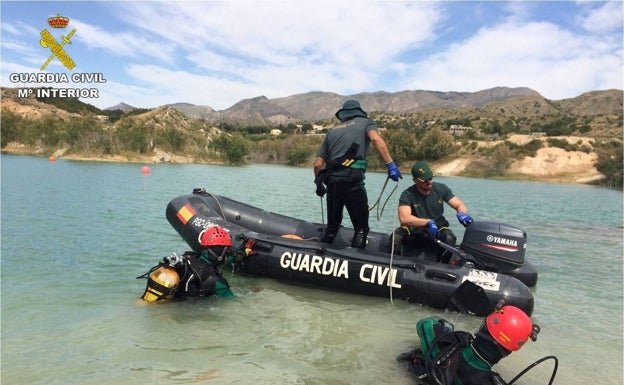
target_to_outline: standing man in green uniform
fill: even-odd
[[[402,177],[399,169],[392,160],[385,142],[379,134],[376,123],[368,117],[366,112],[361,108],[360,103],[354,100],[348,100],[335,115],[341,123],[332,128],[325,137],[314,163],[315,182],[317,186],[316,194],[321,197],[327,192],[327,225],[322,242],[332,243],[337,234],[343,218],[343,208],[346,207],[355,231],[351,247],[363,249],[366,245],[366,238],[369,231],[369,215],[367,195],[364,182],[367,165],[366,158],[371,142],[375,148],[380,158],[387,166],[388,177],[395,181]]]
[[[410,241],[416,245],[432,241],[425,238],[425,233],[432,239],[438,239],[448,245],[455,246],[456,236],[449,228],[449,223],[444,216],[444,203],[446,203],[456,211],[456,217],[461,224],[466,227],[473,222],[473,218],[467,214],[468,208],[452,191],[447,185],[433,182],[433,173],[426,162],[420,161],[414,164],[411,170],[414,184],[402,192],[399,200],[398,215],[402,227],[395,234],[395,244]],[[442,248],[437,256],[441,259],[444,253]]]

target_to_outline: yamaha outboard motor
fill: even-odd
[[[488,270],[500,272],[508,272],[519,268],[524,264],[527,238],[526,232],[522,229],[503,223],[483,221],[484,222],[474,222],[466,228],[462,242],[460,246],[461,250],[473,256],[476,264],[484,267]]]

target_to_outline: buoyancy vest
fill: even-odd
[[[178,297],[207,297],[215,294],[226,297],[233,296],[227,281],[223,276],[221,270],[210,256],[189,251],[184,253],[183,258],[183,262],[175,265],[175,267],[181,278],[180,283],[180,287],[174,296]]]
[[[419,367],[409,367],[410,371],[414,373],[423,373],[421,377],[429,384],[476,385],[502,384],[499,374],[491,370],[491,366],[501,358],[496,354],[490,354],[480,349],[481,341],[476,341],[470,333],[466,332],[455,331],[453,324],[445,320],[428,317],[417,322],[417,332],[421,342],[421,347],[412,353],[407,355],[410,359],[409,365]],[[489,363],[485,358],[495,361]]]
[[[358,155],[359,144],[355,143],[352,143],[347,152],[343,155],[334,159],[325,159],[326,165],[324,169],[319,172],[315,179],[315,185],[327,184],[329,178],[331,175],[334,182],[341,182],[354,183],[361,182],[364,178],[364,174],[367,168],[368,162],[359,155]],[[334,171],[349,169],[348,172],[340,173]]]

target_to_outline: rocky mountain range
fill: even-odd
[[[412,113],[425,110],[440,109],[454,109],[464,107],[481,107],[491,103],[521,98],[542,98],[539,93],[529,88],[497,87],[476,92],[443,92],[419,90],[414,91],[361,93],[345,96],[330,92],[316,91],[279,98],[269,99],[263,96],[243,100],[224,110],[218,111],[206,106],[199,106],[187,103],[177,103],[167,105],[190,117],[202,119],[211,123],[226,123],[235,125],[266,126],[301,122],[329,121],[346,100],[353,99],[358,100],[366,111],[390,114]]]
[[[382,91],[347,95],[317,91],[271,99],[263,96],[242,100],[225,110],[216,110],[210,107],[184,103],[170,104],[151,109],[155,112],[170,109],[180,112],[186,119],[199,119],[205,124],[213,125],[226,124],[237,126],[275,127],[281,125],[322,122],[330,122],[345,100],[352,99],[358,100],[367,112],[376,119],[384,115],[397,119],[409,118],[413,115],[420,115],[419,121],[474,117],[504,122],[508,120],[542,123],[571,118],[588,122],[593,128],[610,127],[605,136],[620,136],[624,106],[622,89],[602,90],[588,92],[573,98],[558,100],[549,100],[530,88],[497,87],[476,92],[445,92],[420,90],[391,93]],[[49,114],[57,116],[76,115],[37,100],[33,97],[19,99],[15,89],[2,87],[2,107],[32,118]],[[137,109],[125,103],[121,103],[106,109],[127,112]],[[91,110],[98,110],[91,105]]]

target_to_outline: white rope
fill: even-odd
[[[391,243],[391,247],[389,267],[389,275],[388,279],[389,281],[392,275],[393,257],[394,257],[395,235],[396,223],[398,212],[398,188],[400,185],[400,179],[397,181],[397,185],[393,192],[395,194],[394,199],[394,208],[395,208],[393,217],[393,221],[392,234],[390,238]],[[393,287],[388,280],[389,285],[389,291],[390,301],[393,305]]]

